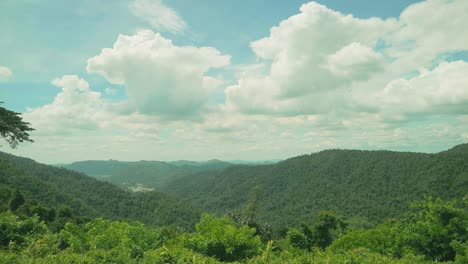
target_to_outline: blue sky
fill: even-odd
[[[221,1],[211,0],[197,1],[167,0],[71,1],[8,0],[0,2],[0,98],[6,108],[21,112],[37,130],[33,136],[37,143],[24,145],[13,152],[51,163],[91,158],[132,160],[145,159],[258,159],[283,158],[328,148],[355,148],[424,151],[439,151],[468,140],[466,127],[468,103],[467,80],[465,73],[468,47],[464,26],[467,4],[464,0],[391,1],[339,0],[297,1]],[[87,148],[77,142],[104,150],[90,155]],[[52,141],[57,143],[57,148],[42,146]],[[438,13],[430,18],[423,14],[428,11]],[[144,151],[137,146],[149,146]]]
[[[84,77],[93,78],[97,89],[105,89],[107,83],[86,72],[86,60],[99,52],[102,48],[111,46],[119,34],[133,34],[137,28],[148,28],[147,24],[131,14],[128,9],[131,1],[98,1],[62,1],[58,0],[42,1],[18,1],[8,0],[0,3],[2,13],[0,27],[1,31],[8,36],[0,44],[0,50],[10,50],[2,55],[2,63],[15,68],[15,80],[10,83],[0,83],[1,95],[7,106],[17,111],[25,111],[27,107],[37,107],[52,100],[56,93],[56,88],[50,85],[50,80],[58,76],[69,74],[77,74]],[[268,34],[270,28],[286,18],[297,13],[300,6],[309,1],[279,1],[273,4],[268,0],[240,1],[218,1],[214,0],[194,1],[173,0],[169,3],[189,25],[188,32],[184,34],[175,34],[162,30],[162,34],[169,37],[178,45],[211,46],[232,55],[232,62],[238,64],[255,62],[255,56],[249,48],[249,43]],[[396,1],[380,3],[373,1],[356,0],[352,1],[331,0],[333,1],[317,1],[337,11],[363,18],[376,17],[398,17],[401,11],[410,4],[418,1]],[[31,96],[24,97],[25,92]],[[28,56],[28,60],[21,59]]]

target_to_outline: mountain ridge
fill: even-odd
[[[468,154],[465,144],[437,153],[427,153],[372,150],[327,150],[295,157],[270,165],[243,166],[239,165],[227,168],[222,171],[200,173],[179,179],[171,183],[162,191],[198,205],[209,212],[223,213],[241,209],[252,200],[252,195],[256,196],[259,220],[270,221],[276,226],[294,225],[311,218],[322,209],[335,211],[349,218],[358,218],[370,224],[380,223],[387,218],[397,217],[409,203],[429,195],[450,199],[463,197],[468,191]]]
[[[136,194],[124,190],[112,184],[97,180],[82,173],[39,163],[27,158],[18,157],[0,151],[0,185],[18,190],[28,198],[42,203],[49,207],[68,206],[79,216],[104,217],[110,219],[124,219],[140,221],[151,226],[176,224],[188,228],[193,228],[193,224],[197,221],[200,214],[199,209],[166,194],[157,192],[141,193]]]

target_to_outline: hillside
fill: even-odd
[[[303,221],[308,222],[321,210],[332,210],[350,219],[353,224],[359,226],[374,225],[389,217],[399,216],[411,201],[418,200],[428,195],[449,199],[464,196],[468,191],[468,144],[457,146],[450,150],[435,154],[381,151],[339,150],[329,150],[293,158],[273,165],[243,166],[230,167],[224,170],[200,173],[173,181],[163,191],[200,206],[209,212],[222,213],[241,208],[250,201],[255,200],[260,221],[268,222],[276,227],[293,226]]]
[[[151,161],[126,162],[111,160],[106,161],[82,161],[60,166],[68,169],[84,173],[97,179],[103,180],[125,188],[132,187],[136,185],[140,185],[153,188],[157,190],[163,189],[171,181],[199,172],[215,170],[221,170],[234,164],[218,160],[212,160],[204,162],[186,161],[177,161],[171,162]]]
[[[83,174],[64,169],[38,163],[31,160],[0,152],[0,186],[19,190],[28,198],[45,204],[50,207],[68,206],[74,210],[76,214],[94,217],[105,217],[111,219],[123,219],[138,220],[150,225],[167,225],[174,224],[190,228],[199,219],[199,211],[186,204],[164,194],[155,192],[141,193],[136,194],[125,191],[109,183],[99,181]]]

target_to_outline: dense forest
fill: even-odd
[[[234,166],[221,171],[204,172],[176,179],[169,184],[162,191],[201,207],[206,211],[214,213],[222,213],[239,209],[251,200],[255,200],[258,208],[258,216],[261,221],[269,223],[277,228],[294,225],[311,218],[321,210],[331,210],[349,218],[353,224],[360,226],[372,226],[381,222],[390,217],[398,217],[412,201],[421,199],[425,196],[430,195],[446,199],[461,198],[468,192],[468,143],[437,154],[411,153],[384,151],[329,150],[293,158],[272,165],[252,166]]]
[[[128,192],[109,183],[96,180],[83,174],[64,169],[37,163],[32,160],[0,152],[0,185],[6,193],[18,190],[27,198],[42,203],[48,207],[59,208],[63,207],[70,208],[74,214],[81,216],[98,217],[105,217],[109,219],[119,219],[138,220],[151,226],[175,224],[189,229],[197,221],[200,211],[189,205],[162,193],[155,192],[137,193]]]
[[[132,177],[130,168],[144,172],[146,179],[151,182],[151,168],[158,167],[153,172],[157,182],[165,174],[164,191],[131,192],[111,184],[68,169],[40,164],[28,159],[0,152],[0,263],[217,263],[226,262],[259,263],[420,263],[447,262],[466,263],[468,255],[467,205],[468,177],[468,143],[437,154],[407,153],[379,151],[331,150],[293,158],[271,165],[234,165],[217,161],[204,164],[148,162],[124,163],[115,161],[74,163],[92,175],[116,175],[127,172],[126,177]],[[167,172],[178,171],[177,177],[170,178],[171,173],[161,174],[165,167]]]
[[[61,167],[84,173],[97,179],[109,182],[126,189],[130,188],[136,185],[141,185],[158,190],[163,190],[170,182],[175,180],[197,172],[215,171],[224,169],[235,164],[218,160],[212,160],[204,162],[184,161],[176,161],[170,162],[152,161],[125,162],[112,160],[104,161],[94,161],[83,161],[59,165]]]
[[[67,211],[44,207],[36,202],[24,198],[20,192],[15,191],[7,201],[3,191],[0,215],[0,263],[173,263],[313,263],[361,263],[365,264],[384,263],[466,263],[468,259],[468,243],[466,202],[445,202],[439,199],[427,198],[423,201],[411,204],[409,209],[400,220],[390,220],[372,229],[355,229],[348,226],[346,220],[329,211],[322,211],[309,222],[288,230],[282,237],[271,238],[253,221],[241,221],[249,218],[248,210],[241,213],[241,217],[220,217],[204,214],[195,226],[195,231],[188,232],[176,227],[148,227],[138,222],[112,221],[101,218],[80,218]]]
[[[468,143],[443,152],[434,154],[383,151],[329,150],[293,158],[276,164],[262,165],[236,165],[219,161],[203,163],[189,162],[170,163],[155,161],[128,162],[110,161],[92,161],[76,162],[65,167],[97,177],[104,175],[109,176],[101,179],[124,187],[140,184],[192,204],[210,213],[221,215],[242,209],[247,203],[255,201],[259,220],[272,226],[276,232],[281,232],[284,228],[296,225],[309,219],[321,210],[331,210],[348,218],[352,225],[360,227],[372,227],[388,218],[401,216],[409,203],[429,195],[446,199],[461,198],[468,192]]]

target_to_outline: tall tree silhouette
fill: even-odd
[[[35,129],[31,128],[29,123],[23,121],[20,113],[15,112],[7,109],[3,107],[0,107],[0,136],[6,140],[9,144],[11,148],[16,148],[19,143],[26,141],[33,142],[29,135],[29,132]]]

